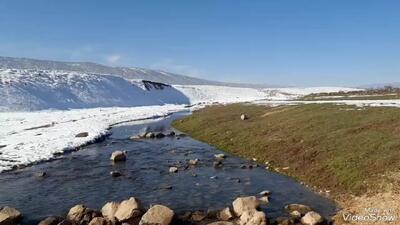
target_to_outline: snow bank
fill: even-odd
[[[121,107],[144,106],[170,104],[189,104],[188,98],[178,91],[170,87],[164,88],[162,97],[157,90],[146,90],[123,78],[114,76],[76,73],[77,72],[50,71],[28,70],[0,70],[0,111],[15,111],[53,109],[87,108],[102,107]]]
[[[325,93],[340,92],[344,92],[359,91],[363,89],[352,88],[340,87],[308,87],[306,88],[269,88],[263,89],[267,94],[268,92],[268,99],[271,100],[291,100],[307,95],[312,94]]]
[[[263,90],[259,89],[249,88],[227,87],[221,86],[199,85],[174,85],[173,87],[180,91],[186,96],[190,99],[191,104],[197,104],[201,103],[205,104],[218,103],[230,103],[251,101],[263,99],[267,98],[268,96]]]
[[[323,100],[301,101],[297,101],[275,100],[261,100],[252,102],[255,104],[264,105],[274,106],[287,105],[311,104],[326,104],[347,105],[351,105],[359,107],[400,107],[400,99],[394,99],[392,100]]]
[[[92,141],[105,135],[110,125],[121,122],[155,117],[164,116],[172,112],[179,111],[184,109],[184,105],[166,105],[162,106],[152,106],[125,108],[119,108],[115,107],[109,108],[79,109],[64,111],[59,110],[55,111],[21,112],[10,113],[6,112],[0,113],[0,123],[1,125],[0,134],[0,171],[7,170],[19,165],[24,165],[53,158],[54,154],[68,151]],[[77,138],[75,135],[82,132],[89,132],[88,137]]]

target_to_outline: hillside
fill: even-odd
[[[26,69],[60,71],[69,71],[81,73],[90,73],[104,75],[113,75],[122,77],[128,79],[142,79],[169,84],[190,85],[212,85],[238,87],[267,87],[267,85],[261,85],[243,84],[235,83],[219,82],[201,79],[177,74],[163,71],[139,68],[127,67],[115,67],[107,66],[90,62],[65,62],[57,61],[22,58],[4,57],[0,56],[0,68],[5,69]]]

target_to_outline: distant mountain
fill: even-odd
[[[24,69],[47,70],[69,71],[76,72],[119,76],[128,79],[141,79],[169,84],[188,85],[213,85],[222,86],[241,87],[264,88],[269,86],[260,84],[246,84],[230,83],[213,81],[186,76],[163,71],[139,68],[117,67],[112,67],[90,62],[67,62],[22,58],[4,57],[0,56],[0,68],[7,69]]]

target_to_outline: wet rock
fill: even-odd
[[[226,155],[221,153],[222,154],[216,154],[213,156],[217,159],[225,159],[226,157]]]
[[[242,114],[240,117],[241,120],[247,120],[248,118],[249,117],[245,114]]]
[[[169,225],[173,219],[174,213],[172,210],[165,206],[161,205],[154,205],[143,215],[141,219],[139,224],[142,225],[156,225],[154,224],[161,225]]]
[[[135,136],[130,136],[129,139],[132,140],[138,140],[143,138],[143,136],[139,135],[133,135]]]
[[[151,132],[149,132],[145,134],[145,138],[155,138],[155,134]]]
[[[178,168],[176,167],[170,167],[169,170],[170,173],[177,173],[178,172]]]
[[[268,190],[266,190],[259,193],[261,196],[268,196],[272,193]]]
[[[265,205],[269,203],[269,197],[267,196],[263,196],[258,199],[260,203],[261,204]]]
[[[234,216],[230,208],[228,207],[222,210],[217,213],[217,217],[219,220],[226,221],[230,220],[234,218]]]
[[[208,225],[234,225],[234,223],[225,221],[218,221],[216,222],[215,222],[207,224]]]
[[[312,211],[312,209],[308,206],[300,204],[290,204],[286,206],[285,205],[285,209],[289,211],[289,212],[296,211],[300,212],[302,214],[300,215],[304,215],[308,212]]]
[[[179,220],[186,221],[190,220],[191,216],[192,213],[190,212],[186,212],[178,214],[178,216],[177,216]]]
[[[289,213],[291,218],[296,219],[296,220],[301,218],[301,213],[299,211],[295,210]]]
[[[220,161],[214,161],[213,163],[213,167],[216,168],[222,167],[223,165],[224,164]]]
[[[191,216],[191,220],[195,222],[199,222],[203,220],[207,217],[207,213],[203,211],[196,211],[192,213]]]
[[[210,179],[218,179],[218,177],[216,176],[211,176]]]
[[[44,171],[40,172],[35,173],[35,177],[42,178],[46,177],[47,175],[48,174]]]
[[[199,160],[200,159],[190,159],[188,162],[188,164],[194,166],[198,164]]]
[[[115,218],[115,214],[119,206],[119,202],[108,202],[102,207],[101,212],[103,216],[109,220],[114,222],[116,220]]]
[[[119,177],[123,175],[118,171],[111,171],[110,174],[112,177]]]
[[[126,153],[122,151],[114,151],[111,156],[110,159],[111,160],[114,162],[121,162],[126,161]]]
[[[155,134],[155,137],[158,138],[164,138],[165,136],[165,134],[164,134],[160,132],[160,133]]]
[[[259,204],[259,202],[255,196],[251,196],[247,197],[240,197],[235,199],[232,204],[234,213],[238,216],[240,216],[246,211],[252,210],[256,210],[258,208]]]
[[[167,135],[170,136],[175,136],[177,134],[173,131],[172,131]]]
[[[246,210],[248,211],[244,211],[242,215],[240,216],[239,223],[241,225],[267,225],[267,219],[265,213],[260,211],[254,210]]]
[[[74,224],[84,225],[89,224],[90,221],[95,217],[101,216],[101,213],[93,209],[88,208],[83,205],[76,205],[70,209],[67,215],[67,220],[73,223]]]
[[[117,211],[116,211],[114,217],[120,222],[124,222],[137,217],[141,216],[142,214],[143,209],[141,203],[138,199],[131,197],[130,199],[123,201],[122,201],[118,207]]]
[[[292,219],[284,217],[280,217],[276,219],[276,224],[279,225],[295,225],[295,221]]]
[[[89,225],[107,225],[111,224],[110,221],[109,221],[106,219],[102,217],[94,217],[89,223]]]
[[[320,224],[324,221],[323,217],[319,214],[313,211],[309,211],[311,212],[307,212],[301,219],[301,223],[305,225],[316,225]]]
[[[0,149],[3,148],[7,147],[7,145],[0,145]]]
[[[0,225],[4,225],[15,224],[19,222],[22,218],[22,215],[17,209],[9,207],[5,207],[0,210]]]
[[[90,134],[87,132],[82,132],[77,134],[76,133],[75,137],[80,137],[78,138],[85,137],[86,137]]]
[[[64,219],[61,217],[53,216],[49,216],[51,217],[48,217],[40,222],[39,223],[38,225],[57,225],[63,221]]]

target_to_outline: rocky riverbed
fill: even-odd
[[[236,223],[245,224],[263,224],[269,222],[279,221],[284,224],[300,223],[302,217],[307,216],[304,220],[316,218],[320,222],[322,218],[328,218],[335,213],[336,208],[333,202],[318,195],[291,179],[265,169],[265,165],[261,165],[232,156],[171,129],[170,121],[184,115],[176,114],[166,119],[120,125],[112,128],[112,135],[103,142],[84,147],[79,151],[63,156],[62,159],[49,162],[22,169],[0,174],[0,207],[10,206],[20,210],[23,217],[17,216],[15,220],[4,220],[27,224],[37,224],[47,218],[43,224],[108,224],[112,219],[105,215],[101,209],[108,205],[117,208],[127,205],[137,205],[140,209],[133,223],[128,223],[123,219],[114,220],[114,223],[140,224],[207,224],[225,220],[222,224]],[[250,207],[244,215],[236,212],[234,203],[239,201],[243,208]],[[139,222],[149,217],[147,215],[155,215],[156,222]],[[78,212],[77,220],[71,219],[70,210]],[[232,215],[221,218],[221,212]],[[255,196],[240,200],[244,196]],[[10,208],[2,208],[8,212]],[[134,201],[129,197],[135,196]],[[157,215],[167,216],[158,218]],[[304,209],[295,208],[300,206]],[[290,205],[294,203],[301,205]]]

